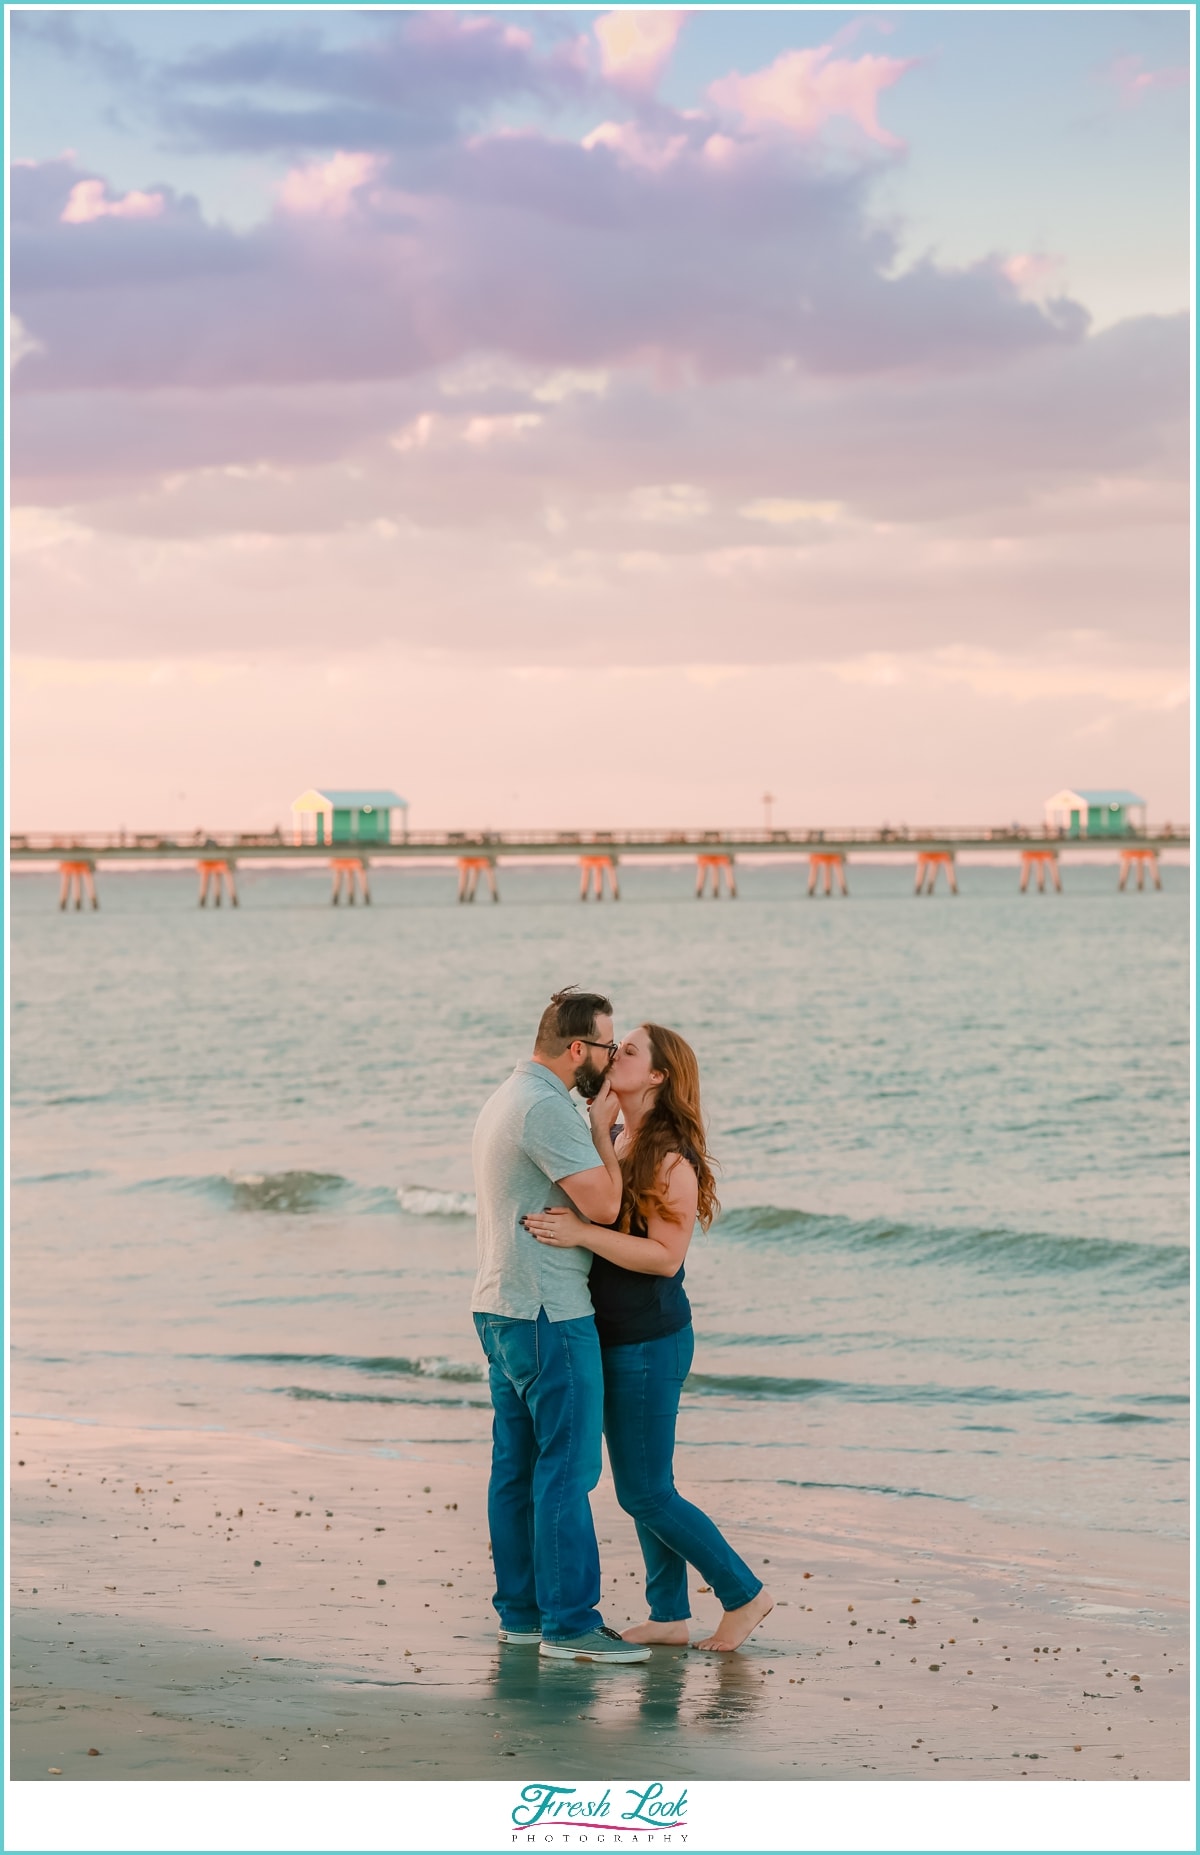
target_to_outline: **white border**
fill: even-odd
[[[6,1848],[37,1850],[329,1850],[512,1851],[514,1855],[543,1855],[546,1850],[582,1849],[585,1855],[682,1855],[703,1850],[822,1851],[1195,1850],[1195,1825],[1191,1784],[1039,1783],[1028,1789],[1006,1782],[687,1783],[688,1839],[655,1837],[583,1842],[541,1830],[515,1832],[508,1826],[522,1783],[359,1783],[342,1783],[116,1783],[57,1787],[26,1785],[8,1786]],[[664,1788],[672,1796],[685,1785],[672,1779]],[[596,1780],[581,1787],[584,1797],[597,1794]],[[610,1779],[612,1791],[638,1779]]]
[[[9,1781],[9,1709],[5,1705],[4,1850],[527,1850],[568,1847],[613,1850],[615,1843],[517,1838],[507,1824],[526,1773],[509,1783],[371,1782],[359,1815],[360,1783],[113,1783],[61,1788]],[[1192,1707],[1190,1780],[1171,1784],[1057,1783],[1026,1789],[1009,1782],[892,1783],[849,1780],[817,1786],[792,1782],[688,1783],[690,1818],[686,1845],[677,1831],[669,1844],[657,1836],[625,1847],[702,1850],[1196,1850],[1195,1711]],[[1084,8],[1042,0],[1024,4],[943,5],[940,0],[869,0],[857,6],[807,4],[709,5],[701,0],[696,11],[830,13],[1090,11],[1118,11],[1119,0]],[[4,1392],[9,1410],[10,1068],[9,885],[4,896]],[[96,5],[80,2],[94,12],[333,12],[323,4],[236,4]],[[10,814],[9,740],[10,582],[7,546],[4,565],[4,847],[7,873]],[[501,5],[488,0],[469,6],[388,6],[366,0],[357,11],[601,12],[615,7]],[[10,15],[43,7],[5,6],[5,224],[10,225]],[[1195,690],[1195,421],[1191,441],[1193,558],[1191,567],[1193,695]],[[1195,7],[1174,2],[1139,10],[1190,15],[1192,76],[1195,72]],[[1196,1062],[1196,964],[1194,942],[1190,983],[1192,1073]],[[9,1441],[5,1432],[4,1545],[10,1544]],[[4,410],[5,509],[8,505],[10,410],[7,393]],[[9,256],[6,242],[4,268],[6,364],[9,358]],[[1195,198],[1190,235],[1191,303],[1195,311]],[[1191,724],[1191,785],[1196,790],[1195,701]],[[10,1621],[6,1605],[4,1635],[7,1700]],[[1191,172],[1195,176],[1195,101],[1192,89]],[[1191,1221],[1194,1248],[1197,1185],[1192,1170]],[[1195,1589],[1195,1486],[1192,1480],[1193,1585]],[[1195,920],[1196,870],[1191,859],[1191,901]],[[1191,1651],[1195,1669],[1196,1623],[1193,1610]],[[1195,1465],[1195,1400],[1190,1417]],[[1195,1320],[1190,1356],[1195,1384]],[[612,1786],[639,1781],[613,1775]]]

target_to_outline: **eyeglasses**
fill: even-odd
[[[611,1060],[615,1058],[621,1048],[618,1042],[600,1042],[589,1039],[573,1039],[589,1046],[608,1050]]]

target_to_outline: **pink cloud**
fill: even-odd
[[[867,54],[855,59],[836,58],[833,45],[783,52],[769,67],[746,76],[736,72],[711,84],[709,94],[719,106],[739,113],[749,125],[778,124],[806,138],[815,136],[827,121],[840,117],[854,121],[869,139],[895,150],[905,145],[879,124],[877,109],[880,94],[894,84],[917,61]]]
[[[511,50],[529,52],[533,50],[534,44],[532,36],[527,30],[508,24],[501,25],[481,16],[463,19],[458,17],[452,20],[452,28],[464,38],[481,35],[487,38],[495,37],[498,43]]]
[[[618,85],[643,90],[652,89],[665,70],[686,17],[686,12],[669,10],[639,11],[621,11],[606,14],[595,23],[594,29],[600,48],[602,69],[605,76]]]
[[[82,224],[105,218],[130,219],[154,218],[161,215],[165,206],[165,196],[161,193],[133,191],[117,199],[107,199],[104,181],[97,179],[87,179],[79,182],[73,187],[60,217],[64,224]]]
[[[1183,88],[1188,85],[1189,75],[1186,67],[1167,67],[1157,70],[1142,69],[1141,55],[1134,54],[1116,58],[1102,74],[1103,78],[1116,87],[1122,105],[1127,108],[1135,108],[1150,92]]]
[[[329,160],[292,169],[279,187],[279,200],[285,211],[293,214],[341,217],[348,213],[355,191],[375,178],[381,165],[381,157],[365,152],[347,152],[339,150]]]
[[[855,16],[834,33],[830,42],[831,50],[842,51],[867,33],[873,32],[883,36],[890,36],[896,31],[896,22],[884,15],[876,14]]]
[[[1000,269],[1016,289],[1026,295],[1036,295],[1050,286],[1051,282],[1062,270],[1063,262],[1062,257],[1046,253],[1015,253],[1001,264]]]
[[[583,138],[582,146],[589,150],[600,147],[611,149],[621,158],[645,167],[663,169],[687,147],[687,137],[681,134],[665,136],[634,122],[617,123],[606,120]]]

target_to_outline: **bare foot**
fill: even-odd
[[[774,1600],[765,1587],[749,1603],[734,1610],[725,1612],[718,1627],[710,1637],[695,1644],[697,1649],[725,1652],[737,1650],[773,1608]]]
[[[685,1646],[689,1643],[689,1631],[686,1619],[667,1622],[650,1621],[627,1629],[621,1633],[625,1641],[646,1644]]]

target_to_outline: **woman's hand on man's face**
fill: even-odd
[[[605,1133],[609,1132],[620,1114],[620,1104],[606,1076],[598,1094],[587,1104],[587,1110],[593,1133],[598,1131]]]
[[[552,1247],[571,1248],[586,1246],[586,1236],[592,1227],[568,1207],[548,1207],[541,1213],[528,1214],[521,1221],[527,1231],[540,1242]]]

